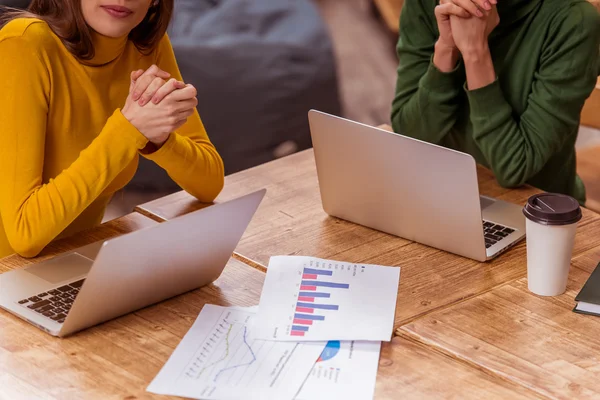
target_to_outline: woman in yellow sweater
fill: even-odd
[[[28,12],[9,12],[0,24],[0,63],[0,258],[15,252],[27,257],[34,257],[52,240],[100,224],[110,197],[129,182],[135,173],[140,154],[161,166],[182,188],[203,202],[212,202],[223,188],[224,172],[222,160],[209,139],[196,110],[196,92],[193,87],[183,84],[166,31],[173,10],[173,0],[33,0]],[[175,79],[164,82],[169,75]]]

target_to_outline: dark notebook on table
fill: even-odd
[[[579,303],[575,307],[573,311],[580,313],[600,316],[600,263],[598,265],[574,300]]]

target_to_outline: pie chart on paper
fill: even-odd
[[[380,352],[381,342],[369,341],[328,341],[301,390],[294,400],[327,400],[334,399],[357,400],[373,400]]]
[[[335,357],[338,353],[340,349],[340,341],[329,341],[326,346],[321,355],[317,361],[317,362],[321,362],[329,360]]]

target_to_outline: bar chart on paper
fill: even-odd
[[[258,340],[252,335],[252,324],[255,313],[237,308],[227,308],[210,305],[206,305],[195,323],[162,370],[147,390],[155,393],[205,399],[240,398],[253,399],[293,399],[324,347],[324,343],[307,344]]]
[[[333,277],[333,271],[304,267],[302,273],[302,278],[296,304],[292,328],[291,326],[290,336],[304,337],[315,321],[324,321],[327,316],[315,314],[315,310],[339,311],[339,305],[335,304],[324,304],[325,299],[330,299],[333,292],[350,288],[350,283],[345,283],[333,282],[328,280],[324,280],[323,277]]]
[[[390,340],[392,332],[400,269],[373,265],[362,265],[305,257],[292,256],[286,257],[271,257],[260,302],[257,326],[259,337],[266,339],[287,341],[358,340]]]

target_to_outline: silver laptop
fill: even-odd
[[[320,112],[311,109],[309,120],[323,207],[326,214],[479,261],[486,261],[498,255],[525,237],[525,220],[520,206],[487,197],[480,197],[479,193],[475,159],[470,155]]]
[[[102,242],[96,243],[46,261],[0,275],[0,307],[20,317],[53,335],[62,337],[210,283],[219,277],[267,191],[262,190],[237,199],[208,207],[157,225]]]

